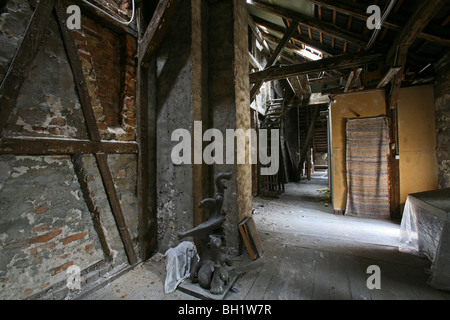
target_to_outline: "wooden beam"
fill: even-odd
[[[296,29],[298,25],[297,22],[292,22],[290,26],[286,32],[273,53],[267,62],[266,67],[270,67],[274,65],[284,49],[291,37],[293,33]],[[250,100],[252,101],[255,97],[264,81],[257,81],[251,89],[250,94]]]
[[[262,34],[252,17],[247,10],[248,19],[248,23],[250,28],[255,36],[257,40],[263,47],[263,52],[268,56],[270,56],[271,52],[271,51]]]
[[[130,265],[135,265],[137,262],[137,258],[126,223],[122,210],[119,198],[117,193],[112,175],[108,165],[107,159],[107,155],[103,153],[98,153],[94,155],[96,156],[97,164],[102,180],[110,205],[120,236],[122,240],[127,257]]]
[[[410,18],[396,39],[393,46],[410,46],[435,15],[444,5],[446,1],[444,0],[430,0],[428,1],[422,1],[414,13]]]
[[[343,52],[323,44],[318,41],[311,39],[307,36],[301,34],[301,33],[293,34],[292,38],[297,41],[307,45],[330,56],[339,55]],[[252,17],[257,24],[262,26],[273,32],[281,34],[285,34],[287,29],[283,27],[273,23],[257,17]]]
[[[377,88],[381,88],[386,86],[399,71],[400,71],[401,67],[397,66],[393,66],[395,67],[391,67],[379,83],[378,82]]]
[[[78,140],[63,138],[33,137],[21,137],[2,138],[0,141],[0,154],[33,155],[54,155],[77,154],[111,153],[112,154],[132,154],[137,153],[138,149],[137,142],[105,141]]]
[[[367,64],[379,62],[384,60],[385,55],[377,53],[366,52],[355,54],[347,54],[329,58],[292,65],[268,68],[262,71],[250,73],[250,83],[254,83],[260,81],[267,81],[288,78],[293,76],[315,72],[327,71],[342,68],[351,68]]]
[[[316,105],[314,111],[313,116],[310,123],[306,138],[305,139],[305,144],[303,148],[301,148],[300,160],[298,168],[299,171],[298,174],[299,177],[301,173],[300,170],[302,170],[302,166],[308,152],[309,146],[312,140],[316,121],[319,112],[320,104]]]
[[[351,71],[347,80],[344,90],[344,92],[348,92],[348,91],[350,87],[351,82],[353,81],[354,75],[354,71]]]
[[[386,57],[386,65],[389,66],[395,65],[396,66],[400,66],[400,69],[394,77],[389,100],[389,108],[392,109],[396,108],[398,95],[402,81],[409,48],[419,34],[428,24],[437,12],[442,8],[445,3],[445,0],[430,0],[421,2],[403,29],[397,37],[394,42]]]
[[[331,9],[365,21],[367,20],[368,14],[366,13],[367,5],[360,3],[355,3],[354,1],[344,0],[306,0],[318,5],[327,7]],[[389,18],[383,23],[383,27],[396,31],[400,31],[405,24],[407,20],[399,15],[391,14]],[[450,45],[450,39],[446,38],[440,35],[445,34],[443,30],[439,32],[439,35],[432,34],[428,32],[419,32],[417,36],[422,39],[437,43],[444,45]]]
[[[394,77],[392,85],[389,94],[387,94],[386,113],[389,119],[390,153],[388,159],[389,197],[391,216],[397,218],[401,216],[400,211],[400,191],[399,168],[399,160],[395,158],[399,151],[398,126],[398,97],[401,86],[409,48],[421,31],[426,27],[433,17],[440,9],[445,4],[445,0],[431,0],[421,2],[401,32],[399,33],[386,57],[386,66],[400,66],[399,70]]]
[[[137,170],[137,187],[138,213],[138,235],[141,261],[144,261],[151,257],[151,254],[155,247],[152,243],[156,233],[151,230],[150,225],[151,217],[150,219],[149,205],[150,201],[149,196],[149,153],[148,126],[149,120],[148,73],[148,68],[138,64],[136,68],[136,139],[138,143]],[[142,4],[139,4],[136,17],[138,28],[141,26],[143,19]],[[138,31],[138,53],[142,42],[142,33]]]
[[[260,0],[250,0],[249,5],[253,6],[260,9],[276,15],[282,17],[295,21],[310,28],[316,29],[335,37],[351,43],[359,47],[364,48],[369,40],[367,37],[357,34],[351,32],[343,28],[341,28],[331,23],[325,22],[295,11],[289,10],[279,6],[271,5],[265,3]]]
[[[114,256],[112,251],[109,246],[107,241],[104,227],[102,225],[101,213],[98,206],[95,204],[94,194],[88,184],[88,180],[87,173],[83,165],[82,156],[78,154],[79,155],[72,155],[71,160],[80,188],[89,211],[90,211],[95,231],[96,231],[99,239],[100,244],[105,255],[108,261],[112,261]]]
[[[248,52],[249,60],[250,64],[255,68],[259,70],[262,70],[263,69],[259,62],[256,59],[251,53],[252,52]]]
[[[66,27],[66,16],[65,9],[61,1],[57,1],[56,6],[57,19],[59,24],[64,44],[74,79],[80,102],[84,116],[89,137],[94,141],[99,141],[101,140],[93,110],[83,71],[81,62],[78,54],[78,50],[75,43],[72,31]]]
[[[139,64],[145,64],[149,62],[150,58],[158,47],[161,42],[170,22],[170,21],[176,10],[181,0],[160,0],[156,8],[152,18],[149,24],[141,41],[140,49],[138,53],[138,58]]]
[[[23,83],[27,77],[29,68],[36,54],[47,24],[50,19],[55,4],[55,0],[39,1],[27,27],[19,47],[0,86],[0,137],[2,134],[3,130],[16,103],[16,101]]]
[[[61,0],[57,0],[55,7],[59,26],[63,37],[63,41],[69,60],[75,81],[89,136],[95,142],[100,142],[101,138],[99,132],[88,92],[80,59],[79,58],[72,31],[66,27],[66,16],[65,9]],[[126,224],[112,176],[107,163],[107,155],[103,153],[95,153],[97,164],[113,215],[115,219],[120,236],[122,240],[129,263],[133,265],[137,263],[137,258]]]

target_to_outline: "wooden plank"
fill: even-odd
[[[248,292],[245,298],[247,300],[260,300],[265,299],[267,291],[270,289],[270,284],[274,274],[274,272],[280,262],[280,258],[285,247],[278,245],[274,245],[268,247],[266,254],[266,258],[264,262],[263,267],[260,271],[255,280],[252,286]]]
[[[79,140],[60,138],[34,137],[12,137],[8,138],[2,138],[0,141],[0,154],[33,155],[52,155],[75,154],[92,154],[101,152],[106,153],[122,154],[137,153],[138,149],[138,145],[136,142],[108,141],[101,141]]]
[[[313,261],[315,261],[314,284],[312,298],[314,300],[330,300],[330,271],[334,266],[330,265],[330,259],[329,257],[330,253],[326,251],[318,250],[314,250]]]
[[[238,278],[236,282],[236,285],[238,289],[238,292],[232,295],[228,296],[234,300],[245,300],[247,295],[253,286],[254,283],[264,266],[264,262],[261,260],[256,260],[244,265],[239,266],[238,272],[239,272]]]
[[[259,257],[263,257],[264,252],[264,248],[258,231],[254,220],[253,217],[250,217],[246,219],[246,225],[248,232],[250,238],[254,244]]]
[[[330,278],[330,300],[350,300],[351,296],[349,284],[349,280],[346,263],[346,258],[341,254],[334,253],[330,253],[329,256],[331,266],[329,280]]]
[[[39,1],[27,27],[19,47],[0,86],[0,137],[14,107],[22,85],[28,74],[28,71],[36,54],[47,24],[50,19],[55,4],[55,0]]]
[[[296,279],[289,284],[288,291],[291,292],[287,297],[291,300],[297,299],[296,300],[300,299],[311,300],[313,296],[314,284],[315,265],[314,254],[314,250],[309,248],[305,248],[297,247],[292,253],[293,269],[298,275],[293,279]]]
[[[181,0],[160,0],[156,8],[152,18],[146,30],[141,42],[140,49],[138,53],[138,58],[139,64],[147,64],[155,51],[158,47],[162,40],[170,22]]]
[[[257,254],[256,254],[249,236],[247,227],[244,220],[243,222],[238,225],[239,230],[248,253],[251,259],[254,260],[257,258]]]
[[[251,84],[260,81],[265,81],[278,80],[292,77],[298,75],[302,75],[314,72],[328,71],[336,69],[351,68],[382,61],[386,58],[384,54],[369,52],[361,52],[363,53],[347,54],[303,63],[277,67],[269,68],[262,71],[254,72],[249,75]]]
[[[358,260],[358,257],[352,256],[346,256],[346,262],[349,279],[351,298],[353,300],[372,300],[371,292],[367,287],[366,283],[367,283],[368,274],[366,274],[366,270],[361,265]]]

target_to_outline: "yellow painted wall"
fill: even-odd
[[[339,95],[335,96],[335,102],[331,104],[331,119],[332,141],[332,149],[333,201],[334,210],[340,210],[344,211],[346,207],[347,188],[346,179],[346,164],[345,160],[346,152],[346,119],[357,118],[356,114],[360,115],[361,118],[385,115],[385,95],[384,90],[373,90],[371,91],[364,91]]]
[[[404,204],[408,194],[413,193],[437,189],[438,187],[438,172],[435,147],[436,148],[435,114],[434,111],[434,85],[427,85],[415,87],[402,88],[399,95],[398,106],[398,120],[400,167],[400,202]]]
[[[437,165],[435,153],[434,101],[433,85],[404,88],[400,89],[398,110],[399,114],[399,141],[400,163],[400,191],[401,203],[404,203],[408,194],[437,188]],[[354,114],[359,114],[361,118],[385,115],[385,91],[380,89],[338,95],[334,98],[336,102],[331,104],[332,157],[333,206],[335,210],[345,210],[347,190],[346,179],[345,146],[345,127],[346,119],[358,117]]]

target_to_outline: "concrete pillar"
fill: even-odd
[[[228,182],[223,209],[227,216],[224,226],[225,242],[231,253],[237,254],[239,250],[239,240],[238,223],[251,214],[252,208],[251,164],[217,164],[207,165],[194,163],[195,147],[194,136],[203,136],[203,132],[210,128],[220,129],[225,139],[227,129],[241,129],[245,131],[251,127],[250,112],[248,66],[248,26],[245,0],[194,0],[182,2],[170,24],[168,31],[156,55],[155,83],[151,84],[155,93],[156,155],[156,185],[158,237],[158,248],[161,253],[178,244],[177,234],[181,231],[185,231],[208,219],[208,210],[197,208],[200,201],[208,197],[214,197],[217,190],[214,184],[214,176],[220,172],[232,172],[232,179]],[[186,129],[190,132],[192,140],[192,163],[174,165],[171,159],[171,151],[178,142],[171,141],[171,133],[177,129]],[[195,121],[202,121],[202,132],[196,132]],[[210,142],[204,142],[200,147],[202,152]]]

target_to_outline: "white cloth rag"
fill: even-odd
[[[186,279],[190,276],[191,261],[195,256],[198,260],[199,258],[196,247],[194,243],[189,241],[183,241],[174,248],[169,248],[164,255],[166,259],[166,270],[167,272],[165,281],[165,285],[164,289],[166,294],[170,293],[176,290],[177,286]]]

